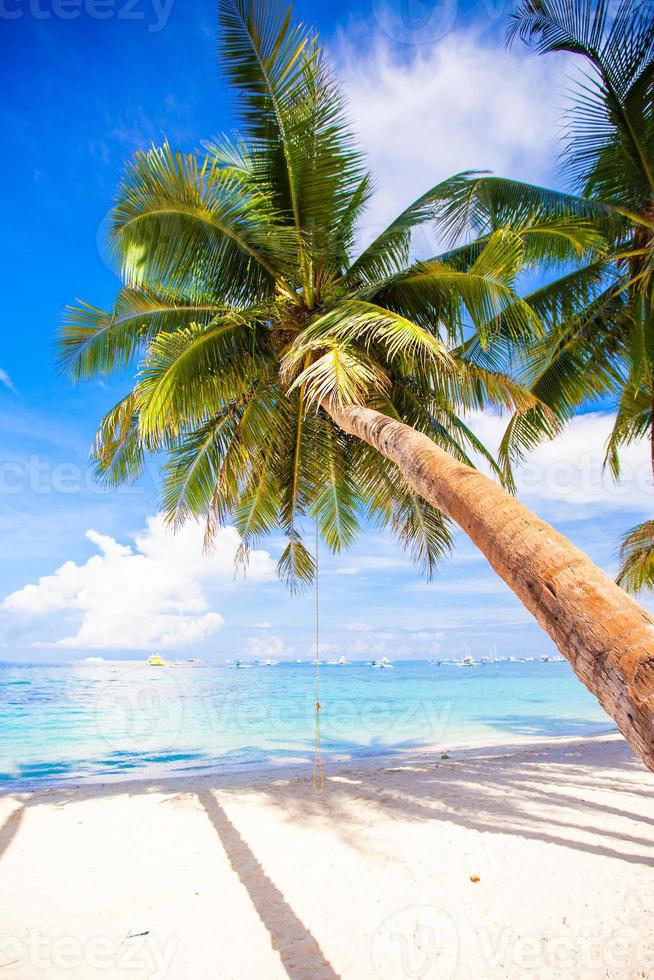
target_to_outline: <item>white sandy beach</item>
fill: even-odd
[[[2,978],[208,978],[224,980],[415,978],[630,978],[654,976],[654,776],[644,770],[618,736],[458,751],[445,761],[430,754],[329,768],[325,791],[317,796],[305,771],[240,777],[203,776],[175,781],[110,784],[9,795],[0,800],[0,879],[2,883],[0,966]]]

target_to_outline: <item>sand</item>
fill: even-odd
[[[213,775],[154,782],[118,783],[8,795],[0,798],[0,978],[156,978],[230,980],[414,978],[630,978],[654,976],[654,774],[645,771],[617,735],[457,751],[447,760],[427,753],[330,766],[324,792],[317,796],[305,769],[227,778]]]

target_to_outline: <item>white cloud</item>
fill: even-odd
[[[363,622],[352,622],[344,624],[344,629],[348,631],[355,632],[368,632],[373,630],[374,626],[370,624]]]
[[[217,536],[215,552],[209,557],[202,554],[203,527],[190,523],[175,535],[166,528],[162,515],[148,518],[147,528],[134,538],[134,546],[124,545],[109,536],[90,530],[86,535],[99,551],[83,564],[67,561],[51,575],[40,578],[37,584],[29,584],[5,598],[1,608],[8,613],[21,614],[34,618],[56,614],[68,614],[77,620],[77,632],[39,645],[75,649],[141,650],[179,647],[206,639],[223,625],[223,616],[210,608],[205,593],[205,586],[216,583],[226,585],[233,580],[233,561],[240,539],[235,528],[222,528]],[[252,551],[248,578],[259,580],[274,578],[274,562],[266,551]]]
[[[340,645],[332,642],[324,641],[320,641],[318,649],[321,657],[338,653],[341,649]],[[308,656],[315,658],[316,648],[315,640],[308,647],[306,652]]]
[[[248,641],[247,655],[253,659],[278,657],[290,655],[293,651],[293,648],[288,646],[280,636],[276,634],[272,634],[264,638],[260,637],[250,637]]]
[[[253,627],[258,629],[267,630],[272,628],[272,623],[269,621],[263,621],[259,622],[253,623]]]
[[[0,368],[0,383],[7,387],[8,389],[14,393],[17,393],[17,390],[10,376],[6,370]]]
[[[378,188],[361,236],[364,243],[419,195],[444,178],[463,170],[489,170],[499,175],[532,181],[551,182],[558,152],[562,101],[558,94],[565,80],[568,62],[565,56],[538,58],[522,45],[506,50],[500,37],[486,38],[469,30],[455,30],[432,45],[416,46],[410,60],[395,58],[391,44],[379,41],[366,50],[356,41],[343,40],[336,52],[340,78],[348,95],[350,115],[365,147]],[[429,251],[431,242],[418,243],[420,252]]]
[[[354,657],[374,657],[394,655],[405,655],[410,652],[406,645],[391,644],[389,641],[389,634],[380,634],[380,636],[356,639],[347,649],[347,653]]]
[[[559,436],[540,445],[515,472],[519,497],[529,506],[536,506],[539,502],[559,505],[560,517],[570,508],[581,516],[578,505],[595,505],[606,511],[649,511],[652,507],[653,480],[647,447],[644,443],[635,443],[626,447],[621,454],[622,470],[620,479],[616,481],[603,463],[607,440],[615,419],[614,413],[594,412],[574,416]],[[487,447],[494,451],[498,446],[508,421],[488,411],[476,414],[470,418],[470,425]]]
[[[374,644],[367,642],[362,639],[358,639],[349,646],[347,651],[350,656],[358,657],[369,656],[374,653],[386,653],[387,647],[385,643]],[[373,652],[373,647],[375,648]]]

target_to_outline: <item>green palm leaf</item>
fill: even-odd
[[[162,506],[172,527],[205,517],[205,546],[212,547],[217,528],[231,520],[240,534],[239,563],[245,566],[251,547],[271,530],[280,529],[287,539],[278,573],[297,590],[315,575],[315,557],[302,539],[306,523],[314,521],[329,550],[348,548],[365,519],[390,531],[429,575],[450,549],[453,529],[443,515],[417,498],[392,463],[337,428],[324,407],[363,403],[409,421],[457,458],[471,465],[480,458],[505,485],[512,484],[508,456],[499,464],[476,437],[469,414],[489,406],[514,414],[514,431],[540,416],[553,426],[579,395],[568,390],[573,367],[592,358],[593,344],[603,344],[607,385],[616,360],[638,357],[623,331],[616,340],[622,292],[607,293],[612,283],[644,284],[642,269],[631,269],[636,255],[650,257],[648,244],[629,238],[629,218],[617,207],[583,205],[575,198],[473,174],[459,174],[434,186],[406,209],[354,262],[350,259],[372,185],[327,58],[315,35],[274,0],[219,0],[220,52],[224,74],[237,93],[241,127],[237,135],[207,141],[203,155],[177,153],[168,144],[140,153],[128,164],[111,217],[108,237],[123,285],[109,313],[82,303],[68,312],[60,342],[62,363],[72,378],[94,377],[127,367],[135,370],[130,392],[104,419],[95,446],[96,468],[107,483],[136,478],[150,452],[161,456]],[[411,234],[428,221],[442,241],[459,229],[477,236],[433,260],[412,261]],[[563,265],[559,283],[521,298],[518,286],[525,271]],[[569,322],[587,298],[596,305],[585,321]],[[576,265],[577,278],[566,283],[567,263]],[[620,229],[608,245],[605,240],[613,227]],[[517,362],[525,379],[512,376]]]
[[[654,521],[647,521],[631,529],[623,538],[620,550],[620,559],[621,565],[616,582],[629,592],[638,592],[645,588],[650,589],[654,587]]]

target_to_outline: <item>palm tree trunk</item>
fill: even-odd
[[[397,465],[411,487],[423,498],[457,522],[545,630],[571,664],[576,674],[613,718],[631,747],[650,769],[654,770],[654,620],[579,549],[486,476],[454,459],[423,434],[370,408],[358,406],[338,407],[332,404],[322,406],[345,432],[363,439]]]

